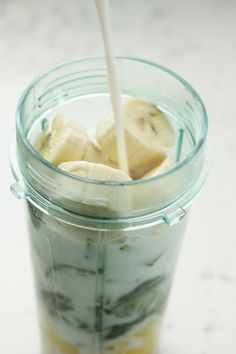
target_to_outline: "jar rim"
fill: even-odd
[[[21,114],[24,103],[31,89],[41,80],[49,74],[71,64],[77,63],[90,60],[97,60],[101,59],[105,60],[105,56],[89,56],[67,61],[48,70],[37,76],[26,88],[21,96],[17,107],[16,116],[16,123],[17,129],[25,146],[30,153],[44,165],[60,175],[63,175],[70,179],[80,181],[84,183],[111,186],[124,186],[145,185],[152,182],[160,180],[165,177],[173,174],[178,171],[190,162],[203,147],[207,137],[208,127],[208,119],[206,110],[201,98],[193,87],[184,79],[173,71],[157,63],[136,57],[126,56],[118,56],[117,59],[122,61],[132,61],[138,63],[142,63],[156,68],[166,73],[184,85],[200,105],[202,111],[201,118],[201,135],[189,155],[170,170],[155,176],[150,177],[143,179],[127,181],[110,181],[90,179],[71,174],[54,166],[46,160],[36,151],[27,138],[23,130],[21,123]]]

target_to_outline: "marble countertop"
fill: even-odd
[[[235,217],[236,181],[236,39],[236,0],[181,0],[149,1],[125,0],[111,0],[113,33],[117,54],[141,57],[158,62],[174,70],[190,82],[200,94],[206,106],[209,116],[209,142],[212,157],[209,179],[203,191],[193,205],[186,235],[168,307],[161,344],[160,354],[236,354],[236,233],[232,223]],[[82,0],[58,1],[2,0],[0,4],[0,108],[1,124],[0,135],[1,159],[1,180],[0,189],[1,231],[0,266],[1,290],[0,294],[1,306],[0,332],[1,336],[1,352],[5,354],[39,354],[35,304],[24,209],[22,202],[15,199],[9,194],[9,186],[13,181],[8,165],[7,150],[14,126],[14,117],[17,101],[25,86],[39,73],[65,60],[82,56],[101,54],[103,50],[93,0],[87,1]]]

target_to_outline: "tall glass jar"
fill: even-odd
[[[190,85],[177,75],[162,66],[139,59],[118,57],[122,97],[141,97],[151,101],[167,114],[176,132],[177,143],[172,153],[177,165],[168,172],[147,179],[124,182],[117,182],[90,180],[69,174],[53,166],[41,157],[33,147],[34,138],[44,127],[47,120],[57,112],[68,114],[92,131],[100,118],[111,112],[105,58],[83,58],[59,66],[37,78],[25,91],[18,105],[16,121],[16,145],[12,150],[12,169],[17,182],[10,188],[17,197],[26,199],[33,267],[34,271],[43,354],[153,354],[157,352],[162,321],[186,224],[190,204],[201,188],[206,178],[207,170],[206,144],[207,128],[207,116],[203,105],[198,95]]]

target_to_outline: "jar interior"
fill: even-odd
[[[99,122],[105,118],[112,116],[112,109],[110,101],[110,96],[107,92],[98,94],[82,95],[75,99],[74,98],[65,102],[59,106],[54,107],[38,116],[35,120],[31,122],[31,127],[28,128],[27,138],[30,144],[34,147],[38,137],[45,128],[45,126],[56,114],[61,114],[82,125],[86,130],[92,139],[96,139],[96,127]],[[158,103],[158,108],[163,111],[174,129],[176,137],[176,142],[169,155],[176,164],[186,159],[192,151],[196,143],[194,137],[185,122],[181,118],[181,117],[168,110],[168,107],[163,106],[159,100]],[[123,102],[132,96],[122,95],[121,101]]]
[[[112,111],[110,101],[105,58],[85,58],[62,65],[36,79],[27,89],[21,99],[17,113],[17,128],[18,162],[21,172],[30,194],[40,196],[50,203],[52,207],[56,205],[64,210],[85,216],[108,218],[127,218],[145,215],[159,211],[174,205],[175,209],[184,208],[200,190],[204,177],[202,171],[205,164],[204,144],[207,132],[207,119],[204,107],[197,93],[182,79],[167,69],[155,64],[132,58],[118,58],[122,100],[130,97],[139,97],[150,101],[167,115],[176,133],[176,143],[170,155],[176,162],[176,166],[170,171],[159,176],[152,177],[146,180],[139,180],[123,183],[112,183],[100,181],[91,181],[67,174],[51,165],[39,155],[33,147],[36,138],[46,124],[56,113],[60,113],[80,123],[93,137],[95,132],[97,123],[102,119],[110,116]]]

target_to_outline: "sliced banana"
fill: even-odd
[[[104,162],[106,159],[105,155],[104,155],[96,141],[89,139],[85,148],[85,152],[83,158],[84,161],[95,163],[104,163]]]
[[[103,163],[104,164],[107,166],[111,167],[115,169],[119,169],[118,162],[115,162],[111,160],[108,158],[107,157]]]
[[[85,151],[83,158],[84,161],[95,163],[99,163],[116,169],[119,169],[118,165],[119,164],[109,159],[102,151],[100,147],[96,141],[94,140],[89,139],[86,146]]]
[[[165,159],[175,142],[175,132],[169,121],[163,113],[152,103],[140,98],[132,98],[124,102],[123,107],[123,114],[127,152],[130,174],[133,179],[137,179],[141,177],[156,166],[160,165]],[[104,154],[108,155],[109,159],[117,163],[118,159],[114,118],[110,118],[99,123],[97,127],[96,136],[99,143]]]
[[[37,141],[35,145],[36,150],[47,160],[51,163],[56,166],[63,162],[75,160],[81,160],[85,152],[85,148],[87,144],[88,140],[88,136],[86,132],[79,124],[64,117],[60,115],[56,115],[49,123],[46,129],[42,132]]]
[[[69,162],[61,163],[58,167],[65,171],[76,175],[82,177],[90,179],[110,181],[130,181],[131,179],[127,174],[120,170],[101,164],[97,163],[93,163],[85,161],[73,161]]]
[[[126,215],[127,210],[132,210],[132,199],[128,192],[120,195],[119,196],[120,186],[113,185],[109,186],[99,183],[86,183],[82,181],[73,180],[71,181],[67,181],[67,189],[71,191],[71,195],[69,203],[69,207],[76,211],[79,210],[83,213],[85,212],[95,216],[102,215],[104,213],[114,215]],[[60,164],[58,167],[65,171],[75,175],[93,180],[106,181],[118,181],[122,182],[131,180],[131,178],[122,171],[102,164],[90,163],[86,161],[73,161]]]
[[[155,176],[168,171],[172,169],[175,165],[174,161],[169,157],[168,157],[158,166],[151,170],[142,177],[142,179],[143,179]]]

